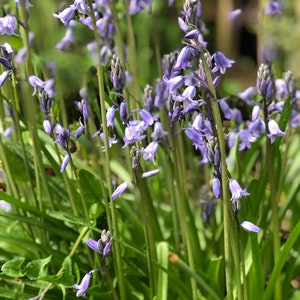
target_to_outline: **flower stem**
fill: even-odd
[[[109,136],[106,118],[104,82],[101,58],[100,54],[101,50],[99,40],[99,35],[97,29],[96,22],[93,5],[93,1],[88,0],[88,4],[91,12],[91,16],[93,27],[93,31],[95,40],[97,47],[98,58],[97,67],[97,75],[99,92],[103,131],[104,135],[105,159],[104,165],[107,188],[109,195],[113,194],[112,193],[111,175],[110,164],[110,155],[108,137]],[[111,205],[109,207],[109,198],[107,195],[107,191],[103,189],[103,194],[104,198],[109,228],[115,238],[119,239],[119,232],[115,205],[114,201],[111,201]],[[121,299],[126,299],[126,293],[125,288],[124,277],[122,269],[122,261],[120,243],[113,243],[114,251],[115,254],[116,270],[118,280],[120,296]]]
[[[230,254],[231,243],[234,237],[230,238],[230,233],[233,229],[232,219],[230,216],[231,212],[230,201],[230,197],[228,183],[228,179],[226,159],[225,139],[224,137],[222,120],[215,89],[210,72],[206,59],[204,55],[203,49],[200,53],[207,80],[210,95],[209,99],[214,119],[221,159],[221,171],[222,169],[221,177],[222,187],[223,213],[224,235],[224,248],[225,270],[226,287],[227,295],[228,300],[233,300],[232,275],[232,266]],[[239,272],[236,276],[240,276]]]

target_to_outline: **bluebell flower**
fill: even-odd
[[[234,21],[241,13],[242,12],[241,9],[236,9],[232,11],[231,11],[229,15],[230,20]]]
[[[258,118],[252,122],[248,122],[247,124],[248,126],[247,130],[255,137],[258,138],[261,134],[265,133],[265,125],[264,121],[260,118]]]
[[[54,13],[53,16],[56,18],[60,19],[60,20],[64,25],[68,25],[74,16],[76,8],[74,5],[70,5],[70,6],[64,9],[64,10],[57,14]]]
[[[246,148],[250,149],[251,147],[251,143],[255,142],[256,141],[256,137],[252,135],[249,131],[243,129],[238,132],[238,136],[240,141],[239,146],[239,151],[241,151],[245,149]]]
[[[113,56],[111,62],[111,66],[110,79],[117,93],[121,93],[126,83],[126,77],[125,73],[121,64],[120,58],[119,58],[114,55]]]
[[[127,106],[125,101],[122,101],[120,105],[120,120],[121,120],[123,124],[125,124],[127,120]]]
[[[4,212],[9,212],[11,211],[13,207],[12,207],[11,203],[8,202],[4,200],[0,200],[0,209],[6,211]]]
[[[45,132],[49,135],[50,135],[52,130],[52,126],[49,120],[50,119],[45,119],[43,122],[43,127]]]
[[[118,186],[112,194],[111,197],[112,200],[114,200],[121,196],[125,191],[128,187],[128,183],[126,182],[124,182]]]
[[[13,50],[10,44],[9,43],[5,43],[0,46],[1,50],[1,58],[4,58],[8,60],[9,62],[10,63],[13,57]],[[12,66],[11,68],[7,67],[7,69],[12,69]]]
[[[199,34],[200,34],[198,29],[194,29],[192,30],[187,33],[186,33],[184,37],[188,39],[194,39],[198,38]]]
[[[229,106],[225,100],[223,99],[221,99],[218,101],[221,109],[224,115],[225,119],[230,120],[231,118],[231,110]]]
[[[85,127],[81,125],[77,128],[77,129],[75,133],[75,138],[77,138],[77,139],[84,134],[85,130]]]
[[[257,78],[256,85],[258,93],[264,98],[271,98],[273,94],[274,87],[273,78],[274,78],[273,71],[271,65],[267,63],[264,63],[260,65],[260,66],[257,73]]]
[[[99,18],[96,23],[96,26],[101,37],[112,40],[114,35],[115,29],[113,24],[112,17],[110,14],[104,13],[102,18]]]
[[[155,107],[160,108],[167,103],[169,94],[168,89],[164,81],[162,80],[157,80],[156,85],[156,92],[154,102]]]
[[[0,18],[0,34],[5,35],[17,35],[15,32],[15,31],[17,28],[17,20],[15,16],[11,15],[7,15],[4,17]]]
[[[176,106],[176,108],[171,112],[169,114],[171,126],[178,120],[180,119],[181,115],[181,110],[180,106]]]
[[[169,7],[173,5],[175,1],[176,0],[168,0],[168,5]]]
[[[141,109],[139,113],[140,113],[140,116],[144,122],[144,126],[147,128],[148,126],[152,126],[158,119],[158,115],[152,116],[152,114],[146,110],[145,109]]]
[[[64,37],[56,44],[56,48],[62,51],[64,51],[66,50],[75,43],[74,36],[73,28],[76,24],[76,21],[72,20],[71,19],[68,26]]]
[[[190,29],[189,28],[185,21],[180,17],[178,17],[178,24],[181,30],[184,30],[182,31],[186,32]]]
[[[10,62],[7,58],[3,57],[0,57],[0,63],[8,70],[13,70],[13,68]]]
[[[252,110],[252,119],[251,117],[252,122],[254,121],[259,117],[261,108],[260,105],[255,105]]]
[[[109,107],[106,114],[107,127],[115,128],[114,127],[115,112],[115,108],[112,106],[113,107]]]
[[[166,86],[169,88],[169,93],[176,93],[179,88],[183,85],[185,78],[184,80],[184,76],[180,75],[173,77],[169,79],[164,78]]]
[[[154,100],[153,89],[148,83],[144,89],[143,98],[143,102],[146,109],[147,109],[151,114],[153,110],[155,105],[154,104]]]
[[[38,92],[42,92],[44,90],[48,95],[51,99],[56,94],[53,88],[54,84],[54,79],[48,79],[45,81],[42,80],[36,76],[32,75],[33,76],[29,76],[29,83],[34,87],[34,91],[32,95],[34,95]]]
[[[106,259],[107,256],[111,253],[112,247],[112,241],[110,241],[112,240],[108,241],[104,247],[103,252],[102,254],[104,259]]]
[[[56,137],[56,141],[55,139],[54,143],[59,143],[63,149],[68,150],[68,146],[70,138],[70,130],[67,129],[67,130],[63,128],[60,124],[56,124],[55,129]]]
[[[2,87],[4,83],[12,73],[12,71],[10,70],[6,70],[8,71],[4,71],[0,76],[0,87]]]
[[[245,102],[249,105],[252,105],[253,101],[252,98],[256,90],[256,88],[254,87],[248,87],[246,90],[237,94],[239,98]]]
[[[268,14],[272,16],[281,15],[283,10],[283,8],[282,3],[278,0],[269,0],[265,7],[264,12],[266,14]]]
[[[86,4],[86,0],[74,0],[73,6],[74,5],[76,7],[77,11],[81,14],[90,14],[90,9],[88,5]]]
[[[250,195],[247,191],[246,189],[242,189],[239,184],[235,179],[229,179],[229,188],[232,196],[230,200],[230,201],[234,202],[240,199],[244,196],[248,196]]]
[[[172,99],[175,101],[179,101],[180,102],[186,99],[193,99],[195,97],[196,93],[196,88],[193,86],[191,85],[186,87],[182,94],[179,94],[173,95]]]
[[[67,153],[62,162],[61,168],[60,171],[61,173],[64,172],[64,171],[68,164],[70,160],[70,155],[71,154]]]
[[[151,141],[148,146],[145,148],[141,150],[143,154],[143,159],[145,160],[149,160],[155,165],[156,165],[155,160],[155,156],[158,149],[158,142],[154,141]]]
[[[254,224],[248,221],[242,221],[239,225],[244,229],[247,231],[254,232],[254,233],[258,233],[260,232],[260,228]]]
[[[86,273],[81,282],[78,286],[78,284],[74,284],[73,286],[76,290],[77,288],[76,297],[81,297],[81,296],[85,297],[86,296],[86,292],[88,288],[92,277],[93,271],[88,272],[90,273]]]
[[[243,118],[242,114],[240,110],[236,108],[232,108],[231,111],[231,120],[234,120],[235,123],[238,127],[241,123],[242,125],[243,119]]]
[[[191,49],[190,46],[186,46],[182,48],[177,58],[177,60],[174,66],[174,70],[185,70],[187,65],[188,64],[191,53]]]
[[[103,230],[102,230],[100,239],[97,241],[90,238],[87,239],[86,244],[86,245],[94,251],[102,255],[105,260],[107,256],[110,252],[112,244],[112,236],[111,236],[109,231]],[[105,256],[104,253],[104,249],[105,251]],[[107,245],[108,243],[108,247]],[[106,250],[105,248],[106,246]]]
[[[163,139],[167,134],[168,136],[168,132],[164,131],[162,128],[162,127],[161,123],[157,121],[157,122],[154,123],[154,127],[153,132],[151,135],[151,138],[154,140]]]
[[[274,143],[275,139],[278,137],[286,135],[286,133],[280,130],[279,126],[275,120],[271,119],[268,123],[269,134],[268,132],[267,137],[271,139],[271,143]]]
[[[213,194],[216,199],[220,199],[221,195],[221,184],[220,180],[216,177],[214,177],[212,181],[212,188]]]
[[[28,7],[33,7],[33,5],[28,1],[30,0],[25,0],[25,6]],[[16,4],[17,9],[20,5],[21,5],[20,0],[15,0]]]
[[[160,172],[160,169],[156,169],[146,172],[142,173],[141,178],[148,178],[154,176]]]
[[[153,0],[130,0],[129,7],[129,13],[132,15],[137,13],[143,10],[144,8],[149,7],[152,5]]]
[[[123,140],[125,144],[124,143],[123,148],[127,146],[129,144],[137,142],[145,138],[147,136],[142,134],[145,129],[145,125],[144,121],[134,120],[136,121],[130,121],[128,125],[125,129]]]
[[[226,68],[230,68],[235,61],[227,58],[223,53],[219,52],[215,52],[212,56],[212,59],[213,57],[215,63],[215,67],[213,68],[212,72],[217,72],[215,71],[220,70],[221,74],[224,74],[226,70]]]
[[[195,148],[197,149],[201,148],[204,144],[203,139],[203,135],[198,131],[193,128],[189,127],[185,129],[185,132],[188,137],[192,142]]]
[[[111,148],[114,143],[115,145],[118,141],[118,140],[115,135],[112,137],[109,136],[108,139],[108,147]],[[105,148],[104,144],[105,142],[104,137],[104,133],[102,132],[100,132],[100,135],[98,131],[98,133],[96,133],[99,134],[99,135],[103,145],[102,147],[102,151],[105,152]]]

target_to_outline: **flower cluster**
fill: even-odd
[[[101,238],[97,241],[89,238],[86,242],[87,246],[96,252],[102,255],[103,261],[104,263],[111,252],[112,246],[112,236],[111,236],[109,231],[103,230],[101,234]],[[92,270],[87,273],[84,276],[80,284],[74,284],[73,288],[77,289],[76,296],[78,297],[87,295],[86,294],[86,292],[89,286],[93,273],[99,270]]]

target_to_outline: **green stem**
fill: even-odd
[[[108,139],[109,135],[108,130],[106,119],[105,99],[104,82],[102,66],[101,58],[100,53],[101,48],[99,42],[99,35],[97,29],[96,22],[93,5],[93,1],[88,0],[89,7],[91,11],[91,16],[92,20],[94,37],[97,44],[97,53],[99,53],[98,57],[97,68],[97,75],[99,92],[101,113],[102,119],[102,123],[104,136],[105,156],[105,160],[104,164],[106,180],[109,195],[113,194],[112,193],[111,175],[110,164],[110,151]],[[105,204],[109,227],[114,237],[119,238],[119,233],[117,217],[115,202],[111,200],[111,205],[109,209],[109,196],[108,198],[106,190],[103,190]],[[121,248],[119,243],[114,243],[113,245],[114,249],[117,275],[119,287],[120,297],[122,299],[126,299],[126,295],[124,277],[122,266]]]
[[[214,86],[209,68],[206,59],[204,55],[204,51],[202,49],[201,54],[201,58],[206,76],[208,84],[209,91],[211,95],[209,101],[212,109],[213,117],[215,123],[215,127],[217,134],[219,149],[220,149],[221,163],[222,174],[221,175],[222,189],[224,229],[224,249],[225,269],[225,273],[227,296],[228,300],[233,300],[232,275],[232,266],[230,254],[230,250],[231,246],[234,247],[230,242],[235,239],[230,237],[230,233],[233,229],[232,223],[232,219],[230,216],[231,209],[230,204],[230,195],[228,185],[228,180],[226,158],[225,140],[223,130],[223,126],[219,107]],[[238,273],[237,276],[241,276]]]

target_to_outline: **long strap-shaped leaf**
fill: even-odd
[[[270,278],[268,285],[265,291],[263,296],[263,300],[269,300],[273,294],[276,282],[280,275],[285,262],[290,252],[290,251],[300,234],[300,222],[299,220],[297,224],[291,233],[280,253],[280,255],[271,275]]]

